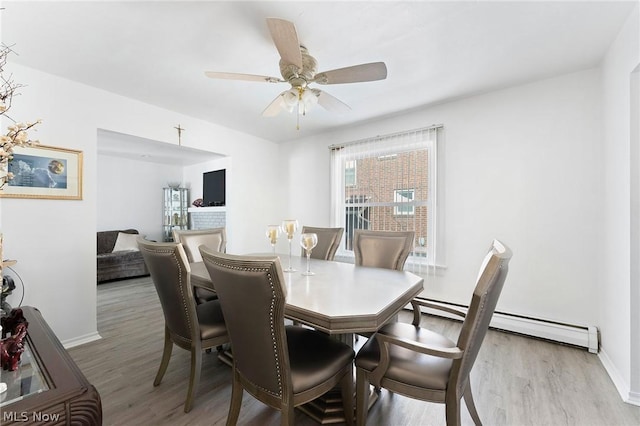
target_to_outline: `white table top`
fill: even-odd
[[[300,273],[306,269],[306,259],[294,256],[291,263],[297,272],[284,272],[285,282],[287,289],[287,305],[285,311],[287,317],[331,334],[337,334],[361,332],[374,332],[396,314],[423,290],[423,278],[409,272],[391,270],[378,268],[360,267],[346,263],[311,259],[310,269],[315,275],[305,276]],[[212,285],[208,272],[202,262],[191,263],[192,284],[212,289]],[[279,255],[284,270],[289,263],[288,255]]]

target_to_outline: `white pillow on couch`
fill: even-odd
[[[123,251],[139,251],[136,239],[141,235],[137,234],[132,234],[119,232],[112,252]]]

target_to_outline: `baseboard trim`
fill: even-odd
[[[501,312],[495,312],[489,327],[493,328],[503,330],[552,341],[571,345],[586,348],[592,353],[597,353],[599,349],[599,338],[597,326],[584,326],[565,324],[547,320],[527,317]],[[459,320],[460,318],[439,310],[421,307],[422,312],[430,314]],[[429,302],[466,312],[467,306],[452,304],[433,300],[429,300]]]
[[[638,406],[640,406],[640,393],[630,391],[630,385],[623,378],[619,371],[609,357],[605,350],[601,350],[598,355],[601,363],[614,384],[622,400],[626,403]]]
[[[64,348],[67,349],[84,344],[101,339],[101,337],[98,332],[91,333],[61,342]]]
[[[629,394],[629,398],[624,401],[635,406],[640,406],[640,393],[636,392],[631,392],[630,390]]]

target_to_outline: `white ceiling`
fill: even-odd
[[[443,1],[381,2],[285,2],[161,1],[21,2],[4,0],[2,13],[2,41],[17,50],[11,61],[271,140],[280,142],[387,115],[568,72],[597,66],[637,1],[535,2]],[[300,40],[317,60],[319,72],[367,62],[384,61],[389,71],[387,80],[352,84],[317,86],[350,105],[353,110],[345,114],[330,113],[318,107],[300,119],[301,130],[296,131],[296,117],[285,112],[274,118],[262,118],[261,111],[289,85],[208,79],[203,71],[227,71],[279,77],[278,54],[267,29],[265,17],[279,17],[295,22]]]

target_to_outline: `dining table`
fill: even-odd
[[[307,258],[276,253],[284,269],[290,265],[296,271],[283,273],[286,296],[285,317],[291,320],[329,334],[353,347],[354,343],[354,335],[374,333],[387,322],[394,320],[399,312],[416,296],[423,291],[424,278],[410,272],[371,267],[357,266],[352,263],[314,259],[309,259],[309,268],[313,275],[302,275],[307,269]],[[312,405],[302,410],[321,423],[333,423],[345,417],[336,408],[339,404],[329,406],[324,402]],[[215,291],[215,287],[203,262],[190,263],[192,285]],[[274,254],[254,253],[261,256],[274,256]]]
[[[306,268],[306,259],[299,256],[291,256],[291,264],[296,271],[283,273],[287,293],[286,298],[285,317],[332,335],[347,335],[355,333],[373,333],[392,318],[423,290],[423,278],[410,272],[359,266],[344,262],[310,259],[310,269],[315,275],[302,275]],[[203,262],[190,263],[192,285],[216,291]],[[289,259],[287,255],[279,255],[281,262],[288,265]]]

